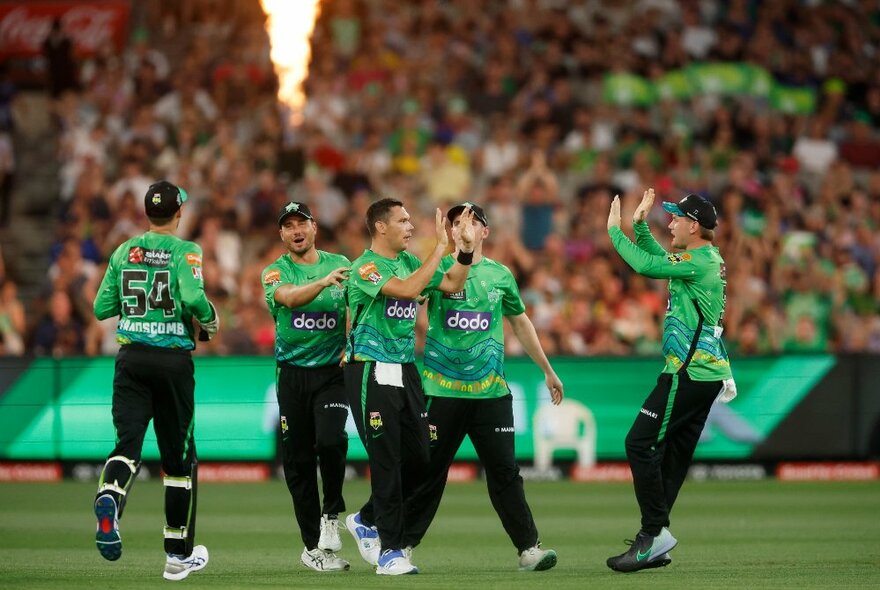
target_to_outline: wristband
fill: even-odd
[[[459,251],[456,257],[457,262],[463,265],[471,265],[473,260],[473,252],[467,252]]]

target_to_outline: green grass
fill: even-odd
[[[638,526],[635,501],[629,485],[527,482],[526,491],[544,544],[559,551],[559,566],[547,572],[518,573],[515,552],[491,507],[483,483],[450,485],[435,523],[413,558],[423,574],[398,578],[378,577],[359,557],[347,532],[343,532],[343,556],[353,562],[350,572],[319,574],[306,569],[297,562],[302,547],[286,488],[281,480],[263,484],[203,484],[199,491],[198,541],[210,549],[209,567],[181,582],[192,588],[453,588],[643,588],[880,588],[880,483],[686,482],[673,517],[672,531],[680,541],[670,567],[631,574],[613,573],[604,566],[606,557],[624,551],[623,539],[634,534]],[[158,481],[136,483],[122,525],[124,552],[120,562],[104,562],[94,547],[94,519],[91,508],[94,484],[0,484],[0,588],[48,588],[108,590],[158,587],[170,584],[161,578],[164,556],[162,552],[162,488]],[[366,481],[346,483],[346,496],[350,509],[357,509],[368,493]]]

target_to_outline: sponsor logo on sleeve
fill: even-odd
[[[192,265],[202,265],[202,257],[195,253],[186,253],[186,260],[187,264]]]
[[[203,280],[203,277],[202,270],[201,266],[192,266],[191,269],[194,278],[199,281]]]
[[[443,293],[443,299],[447,299],[451,300],[462,301],[466,300],[466,290],[462,290],[457,292],[451,293]]]
[[[491,312],[464,311],[456,310],[451,310],[446,312],[445,321],[445,327],[452,330],[473,331],[488,331],[492,323],[492,316]]]
[[[281,282],[280,270],[271,270],[265,274],[263,278],[263,282],[268,285],[275,285]]]
[[[667,260],[668,260],[673,264],[677,264],[681,262],[686,262],[692,260],[692,255],[689,253],[675,253],[667,256]]]
[[[358,269],[358,273],[363,280],[367,280],[376,285],[382,279],[382,275],[378,271],[378,269],[375,263],[370,262],[363,265]]]
[[[138,264],[142,263],[144,259],[144,249],[140,247],[133,247],[129,249],[128,258],[128,263]]]
[[[385,317],[390,319],[401,320],[415,320],[417,312],[417,305],[415,301],[409,300],[403,300],[392,298],[387,298],[385,308]]]
[[[338,324],[337,313],[330,311],[320,311],[316,312],[298,311],[294,311],[291,315],[291,326],[293,329],[310,331],[330,331],[335,329]]]
[[[128,259],[129,263],[136,264],[143,264],[150,267],[159,268],[163,268],[169,265],[171,258],[171,251],[163,249],[147,249],[137,246],[129,249]]]

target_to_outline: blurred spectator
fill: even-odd
[[[77,72],[77,65],[74,60],[72,40],[66,32],[60,19],[56,18],[52,23],[50,31],[43,44],[43,53],[48,63],[47,72],[49,93],[55,100],[67,91],[78,89]]]
[[[0,282],[0,356],[22,356],[25,352],[25,345],[24,338],[26,327],[26,319],[24,306],[18,297],[17,286],[13,281],[7,279]]]
[[[12,137],[8,123],[0,123],[0,228],[6,227],[9,221],[11,202],[16,165]]]
[[[61,177],[52,284],[45,296],[64,290],[73,317],[87,324],[87,354],[113,353],[112,325],[97,325],[82,311],[93,285],[82,259],[98,263],[120,241],[143,230],[140,202],[148,180],[165,177],[187,188],[192,203],[179,229],[183,237],[204,239],[206,287],[215,293],[229,332],[198,354],[271,351],[273,325],[264,321],[258,273],[276,250],[267,240],[277,227],[274,216],[280,204],[299,195],[316,210],[327,247],[356,258],[368,244],[363,219],[365,208],[379,195],[404,199],[417,229],[410,247],[419,254],[433,234],[433,208],[468,199],[485,205],[493,238],[486,252],[513,270],[549,354],[650,354],[658,347],[657,318],[664,313],[664,284],[642,281],[609,253],[605,220],[612,196],[620,194],[626,218],[647,185],[668,201],[692,191],[708,195],[722,214],[716,240],[728,264],[726,335],[733,354],[880,350],[880,151],[880,32],[871,3],[797,3],[796,19],[789,3],[719,2],[441,2],[398,4],[384,0],[339,0],[324,4],[313,39],[303,125],[290,128],[278,107],[262,11],[256,2],[184,0],[180,3],[148,2],[121,57],[104,44],[57,102]],[[668,248],[667,216],[658,205],[650,214],[658,241]],[[618,93],[609,91],[614,76],[626,83]],[[7,97],[0,83],[0,117]]]
[[[71,301],[67,293],[62,290],[55,290],[49,298],[49,310],[36,326],[33,343],[33,351],[36,355],[57,357],[82,355],[85,351],[83,333],[83,323],[75,316]]]

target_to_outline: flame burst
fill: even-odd
[[[308,73],[308,67],[311,55],[310,38],[320,11],[320,0],[260,0],[264,12],[267,16],[266,28],[270,39],[270,56],[279,80],[278,98],[289,110],[289,124],[298,127],[303,121],[303,111],[306,100],[302,85]]]

